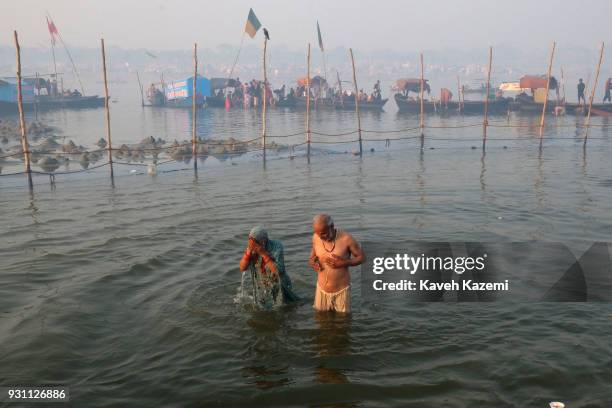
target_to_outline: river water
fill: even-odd
[[[353,271],[355,313],[348,317],[316,315],[311,308],[316,278],[306,264],[310,248],[310,220],[316,212],[329,212],[340,226],[362,240],[388,242],[408,239],[430,241],[609,241],[612,236],[612,145],[604,119],[596,118],[586,152],[582,149],[582,118],[550,116],[542,150],[538,149],[538,118],[512,114],[508,123],[505,116],[492,118],[490,123],[520,125],[512,128],[490,128],[486,154],[479,148],[482,135],[478,117],[427,117],[428,126],[453,126],[427,129],[423,149],[417,139],[366,142],[362,159],[349,153],[358,148],[353,134],[334,138],[315,134],[312,141],[334,141],[329,144],[316,144],[310,164],[300,153],[294,160],[272,152],[264,168],[259,152],[228,160],[205,159],[195,179],[190,164],[176,163],[160,168],[157,177],[147,176],[141,167],[116,166],[115,187],[110,184],[107,166],[85,173],[58,175],[53,189],[46,176],[36,176],[34,193],[27,192],[25,175],[0,178],[0,385],[55,384],[69,386],[74,406],[379,407],[547,406],[549,401],[560,400],[572,407],[597,407],[612,403],[612,346],[609,340],[612,306],[598,303],[464,304],[412,304],[393,308],[364,302],[359,291],[359,270]],[[286,267],[303,302],[280,310],[258,311],[234,301],[241,285],[238,264],[251,226],[265,224],[272,238],[284,241]],[[145,135],[180,140],[190,138],[191,116],[186,110],[140,109],[138,95],[127,88],[112,106],[114,144],[139,142]],[[211,109],[200,114],[199,136],[250,139],[260,134],[260,113]],[[104,135],[103,109],[41,113],[39,119],[58,128],[64,138],[89,147]],[[362,124],[365,138],[389,139],[419,135],[413,131],[386,133],[419,125],[415,116],[397,114],[392,102],[384,113],[363,113]],[[353,112],[316,112],[311,126],[321,133],[342,133],[357,128]],[[270,135],[291,134],[304,128],[303,113],[273,109],[269,119]],[[274,140],[279,143],[300,144],[305,137],[301,135]]]

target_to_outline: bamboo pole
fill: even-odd
[[[545,118],[546,108],[547,110],[548,95],[550,84],[550,80],[552,67],[554,56],[556,46],[556,42],[553,42],[552,45],[549,63],[547,74],[547,79],[545,99],[543,105],[542,113],[540,123],[540,142],[542,139],[544,130]]]
[[[105,102],[106,124],[107,141],[108,159],[110,167],[111,182],[114,184],[114,174],[112,152],[112,142],[111,135],[110,118],[109,97],[107,75],[106,63],[105,46],[104,39],[101,39],[102,60],[103,64],[103,75],[105,94]]]
[[[420,56],[421,75],[420,78],[420,121],[421,137],[425,136],[424,135],[424,72],[423,53],[421,53]]]
[[[35,120],[38,121],[38,105],[40,97],[40,91],[39,74],[40,73],[36,72],[35,85],[35,97],[34,104],[35,116]]]
[[[310,117],[310,64],[311,50],[310,43],[308,43],[307,56],[307,88],[306,111],[306,131],[307,153],[307,158],[310,162],[311,146],[311,140]]]
[[[352,48],[349,49],[351,58],[353,75],[353,79],[355,91],[355,106],[357,117],[358,124],[359,146],[359,151],[360,157],[363,153],[362,146],[362,139],[361,122],[360,118],[359,99],[358,86],[357,82],[355,66],[353,53]]]
[[[266,158],[266,142],[267,120],[267,71],[266,64],[267,42],[267,38],[264,39],[263,62],[263,75],[264,79],[263,94],[262,117],[262,138],[263,158],[265,164]]]
[[[461,88],[460,92],[461,96],[461,106],[463,111],[465,111],[465,94],[464,90],[465,86],[462,82],[461,84]]]
[[[485,149],[487,136],[488,116],[489,95],[490,93],[490,83],[492,63],[492,47],[489,47],[489,56],[488,69],[486,89],[485,102],[484,112],[483,127],[483,149]]]
[[[55,91],[53,96],[57,96],[57,93],[59,85],[57,70],[56,58],[55,53],[55,42],[52,34],[50,32],[51,42],[52,56],[54,69],[55,85]],[[62,88],[62,92],[63,94],[63,90]]]
[[[194,171],[197,177],[197,151],[198,147],[197,140],[197,81],[198,71],[197,48],[197,43],[194,43],[194,52],[193,56],[194,62],[194,76],[192,84],[192,146],[192,153],[194,164]]]
[[[56,35],[57,35],[71,63],[73,69],[73,73],[74,73],[79,83],[82,95],[85,96],[85,93],[83,85],[80,76],[73,59],[71,54],[66,44],[63,39],[62,34],[57,31],[56,30]],[[47,12],[47,16],[53,23],[53,20],[49,12]]]
[[[566,103],[566,100],[565,85],[564,71],[562,67],[561,69],[561,76],[562,94],[563,104],[565,107]]]
[[[458,110],[460,114],[462,112],[461,95],[461,87],[460,78],[458,74],[457,77],[457,85],[458,95],[457,93],[458,101]]]
[[[14,31],[14,40],[16,49],[17,71],[17,98],[20,124],[22,149],[24,156],[25,169],[27,174],[30,191],[33,191],[33,185],[31,167],[29,145],[27,137],[27,131],[23,107],[22,83],[21,72],[21,61],[20,48],[17,31]]]
[[[142,84],[140,80],[139,73],[140,72],[136,71],[137,78],[139,86],[141,98],[141,106],[143,107],[145,106],[144,97],[143,88]]]
[[[596,89],[597,87],[601,64],[602,64],[604,49],[604,43],[602,42],[601,46],[599,59],[594,83],[591,94],[589,103],[589,107],[586,120],[586,125],[584,139],[584,147],[586,147],[587,140],[589,135],[590,125],[591,111]]]
[[[341,107],[344,108],[344,106],[343,91],[342,86],[338,70],[337,73],[337,78],[339,89],[340,95]]]

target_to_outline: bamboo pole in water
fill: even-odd
[[[546,91],[545,98],[543,105],[542,113],[540,123],[540,141],[542,141],[544,129],[545,119],[545,115],[547,107],[549,87],[550,87],[550,80],[552,67],[554,56],[556,46],[556,42],[553,42],[552,45],[547,75]]]
[[[141,106],[144,107],[145,105],[144,98],[143,87],[139,76],[139,72],[137,71],[136,71],[137,79],[138,81],[141,98]]]
[[[563,104],[565,107],[566,103],[566,100],[565,85],[564,71],[562,67],[561,69],[561,78],[562,94]]]
[[[264,79],[263,94],[262,117],[262,139],[263,157],[264,163],[266,160],[266,147],[267,115],[266,109],[267,107],[267,71],[266,64],[267,42],[267,38],[264,39],[263,62],[263,75]]]
[[[349,49],[350,53],[352,66],[353,75],[353,79],[355,91],[355,106],[357,117],[358,125],[359,147],[359,151],[360,157],[362,154],[362,139],[361,122],[360,118],[359,99],[358,86],[357,82],[355,66],[353,53],[352,48]]]
[[[33,190],[33,185],[31,167],[29,145],[27,137],[27,131],[23,107],[22,83],[21,72],[21,61],[20,48],[17,31],[14,31],[14,40],[16,49],[17,71],[17,98],[20,124],[22,149],[24,156],[24,160],[26,172],[28,179],[28,184],[31,191]]]
[[[458,74],[457,76],[457,85],[458,95],[457,93],[458,101],[458,112],[460,113],[462,112],[461,95],[461,87],[460,78]]]
[[[114,174],[112,152],[112,142],[111,135],[110,118],[109,97],[107,75],[106,63],[105,46],[104,39],[101,39],[102,62],[103,64],[103,77],[105,93],[105,105],[106,123],[107,143],[108,159],[110,167],[111,182],[114,184]]]
[[[36,71],[35,85],[35,98],[34,102],[35,116],[35,120],[38,121],[38,105],[40,94],[40,93],[39,73],[37,72]]]
[[[194,62],[194,76],[192,84],[192,118],[193,116],[192,125],[192,153],[194,164],[194,171],[197,176],[197,151],[198,147],[197,140],[197,81],[198,71],[197,48],[197,43],[194,43],[194,52],[193,56]]]
[[[602,64],[604,49],[604,44],[602,41],[600,52],[599,60],[596,72],[595,81],[593,85],[589,103],[589,107],[586,120],[586,125],[584,139],[584,147],[586,147],[587,140],[589,135],[590,125],[591,111],[596,89],[597,87],[601,64]]]
[[[425,136],[424,135],[424,72],[423,53],[421,53],[420,56],[421,75],[420,76],[420,121],[421,137]]]
[[[310,60],[311,52],[310,43],[308,43],[307,56],[307,88],[306,93],[307,91],[306,108],[306,131],[307,153],[307,157],[308,161],[310,160],[311,148],[311,140],[310,117]]]
[[[492,64],[492,47],[489,47],[489,56],[488,69],[486,89],[483,125],[483,149],[485,148],[486,144],[487,135],[488,117],[489,93],[490,95],[490,83]]]
[[[343,91],[342,86],[338,70],[337,72],[337,78],[339,89],[340,96],[340,100],[342,108],[344,108],[344,106]]]

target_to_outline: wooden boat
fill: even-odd
[[[593,103],[591,110],[591,115],[600,116],[612,116],[612,104],[598,103],[597,104]],[[587,105],[575,103],[567,103],[563,106],[565,106],[566,112],[570,114],[582,114],[587,115],[589,107],[587,103]]]
[[[382,110],[389,99],[385,98],[381,99],[369,101],[360,101],[359,106],[360,110]],[[337,99],[333,102],[336,109],[343,110],[355,110],[355,101],[354,97],[346,97],[341,100]]]
[[[105,97],[101,97],[97,95],[92,95],[88,96],[63,96],[51,97],[41,96],[36,98],[36,108],[43,110],[46,109],[82,109],[103,107],[105,104]]]
[[[517,98],[510,103],[510,110],[514,112],[536,114],[541,114],[543,109],[543,103],[540,103],[532,101],[522,100]],[[559,104],[555,101],[548,101],[546,109],[546,113],[554,113],[557,106],[563,106],[563,104]]]
[[[24,111],[29,112],[37,110],[72,109],[86,109],[103,107],[105,103],[105,98],[95,95],[90,96],[58,97],[37,99],[34,101],[25,102],[22,104]],[[0,113],[9,114],[14,114],[18,113],[18,109],[17,102],[0,101]]]
[[[471,101],[467,100],[461,102],[453,100],[443,103],[439,101],[424,100],[423,108],[425,113],[456,114],[460,113],[465,114],[484,114],[485,106],[485,101]],[[419,100],[407,97],[399,93],[394,96],[397,105],[400,112],[416,113],[420,113],[421,105]],[[489,114],[506,114],[508,110],[511,99],[507,98],[498,98],[489,101],[488,110]]]
[[[420,113],[421,109],[421,104],[419,100],[415,98],[411,98],[404,95],[400,93],[395,93],[394,98],[400,112],[415,113]],[[432,113],[438,111],[434,104],[431,100],[423,100],[423,108],[424,112],[428,113]]]
[[[612,111],[608,110],[604,110],[599,108],[592,107],[591,110],[591,115],[595,115],[605,117],[612,117]]]
[[[548,100],[546,107],[546,111],[550,113],[554,112],[557,106],[562,106],[559,95],[559,84],[555,77],[551,76],[549,81],[546,75],[525,75],[519,79],[519,88],[525,90],[531,90],[531,96],[524,92],[516,96],[510,105],[511,110],[515,112],[541,114],[544,106],[544,101]],[[548,86],[548,92],[555,90],[557,94],[556,100],[552,100],[546,92]]]
[[[287,97],[281,100],[277,100],[275,106],[277,107],[281,107],[298,109],[302,110],[306,109],[307,103],[306,97]],[[326,109],[334,109],[335,107],[334,100],[331,98],[311,98],[310,102],[310,106],[311,110]]]
[[[467,101],[455,102],[459,106],[457,110],[461,113],[466,114],[484,114],[485,108],[485,101],[475,101],[465,100]],[[493,115],[498,114],[507,114],[509,107],[510,103],[513,99],[507,98],[499,97],[494,99],[490,99],[488,103],[488,113]]]

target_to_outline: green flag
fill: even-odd
[[[249,12],[245,28],[245,32],[248,33],[251,38],[253,38],[254,37],[261,26],[261,24],[251,7]]]

